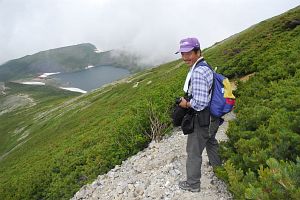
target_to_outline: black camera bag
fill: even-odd
[[[175,104],[173,109],[172,116],[172,121],[174,126],[181,126],[182,121],[188,110],[188,109],[180,107],[178,104]]]

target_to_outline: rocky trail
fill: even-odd
[[[111,170],[106,174],[98,176],[97,180],[90,184],[83,186],[75,195],[71,200],[96,199],[106,200],[116,199],[120,200],[127,199],[143,199],[196,200],[223,200],[232,199],[232,195],[228,191],[225,183],[217,178],[214,174],[211,166],[208,165],[208,159],[205,149],[203,155],[201,186],[201,191],[194,193],[181,190],[178,186],[179,180],[185,180],[186,142],[187,136],[185,136],[179,128],[175,128],[173,134],[159,142],[151,142],[148,147],[136,155],[129,158],[120,165]],[[228,126],[228,121],[234,119],[234,114],[230,113],[225,116],[225,121],[218,131],[217,136],[218,141],[226,140],[227,138],[225,133]]]

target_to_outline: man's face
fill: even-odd
[[[181,55],[184,62],[190,67],[194,65],[198,59],[199,58],[198,54],[194,51],[191,51],[187,52],[181,52]]]

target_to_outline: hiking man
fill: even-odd
[[[184,90],[188,97],[188,99],[181,97],[180,107],[193,109],[194,115],[194,131],[190,134],[188,134],[186,150],[187,151],[186,172],[187,176],[185,181],[180,181],[179,184],[180,189],[196,192],[200,192],[201,165],[202,163],[202,153],[205,147],[206,148],[210,164],[214,167],[222,164],[221,163],[218,153],[218,142],[215,137],[219,126],[220,118],[211,117],[209,110],[209,104],[211,96],[210,91],[212,87],[213,79],[213,71],[209,68],[202,55],[199,42],[197,38],[185,38],[180,41],[180,49],[175,53],[180,53],[183,60],[188,66],[190,69],[187,75],[184,86]],[[206,63],[206,65],[202,64],[202,63]]]

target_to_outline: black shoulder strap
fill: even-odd
[[[188,84],[188,89],[186,93],[185,94],[185,98],[190,100],[191,98],[192,100],[192,96],[188,94],[191,83],[191,77]]]

